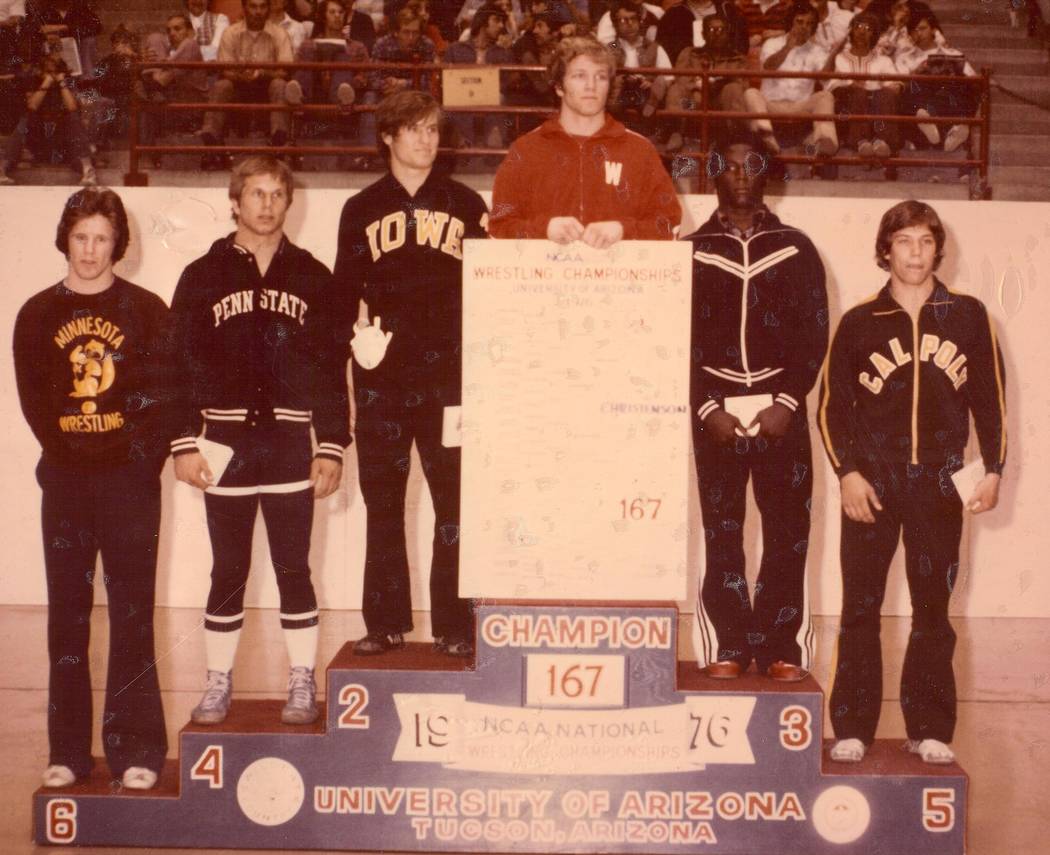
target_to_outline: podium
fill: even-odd
[[[313,727],[280,725],[280,701],[234,700],[229,717],[220,727],[187,726],[181,731],[178,762],[169,762],[154,791],[114,791],[101,774],[73,788],[38,790],[34,798],[34,840],[42,845],[460,852],[796,853],[800,854],[964,853],[967,778],[957,765],[934,767],[901,750],[899,741],[878,741],[860,764],[830,764],[822,737],[822,692],[812,678],[788,685],[751,673],[731,682],[706,678],[694,663],[676,661],[678,614],[674,605],[488,603],[479,606],[476,662],[453,660],[417,643],[377,657],[355,656],[348,642],[327,667],[326,709]]]

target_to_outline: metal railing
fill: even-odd
[[[827,121],[839,123],[876,120],[904,125],[933,124],[940,126],[966,125],[980,129],[975,153],[971,134],[966,158],[949,160],[919,156],[873,158],[836,154],[832,156],[777,154],[775,160],[817,166],[830,165],[935,166],[972,170],[970,198],[990,198],[988,179],[991,113],[990,70],[983,67],[978,76],[946,75],[878,75],[849,72],[770,71],[754,69],[683,69],[629,68],[617,72],[656,77],[690,77],[700,80],[701,101],[694,110],[657,109],[651,120],[677,119],[694,125],[701,152],[709,150],[716,122],[769,119],[777,123]],[[919,81],[934,84],[963,85],[977,89],[977,113],[969,116],[908,116],[897,114],[816,113],[764,113],[713,109],[711,102],[712,80],[739,78],[752,85],[765,78],[893,82]],[[375,111],[375,105],[356,102],[349,108],[333,104],[213,103],[209,102],[157,103],[132,99],[129,120],[129,170],[124,179],[126,186],[146,186],[149,177],[139,169],[142,154],[244,154],[266,152],[303,156],[375,154],[375,144],[305,146],[293,144],[276,147],[268,145],[200,145],[144,144],[139,140],[142,112],[201,112],[214,110],[255,113],[284,111],[303,116],[345,116]],[[494,66],[358,62],[233,63],[152,61],[138,64],[139,68],[198,69],[214,74],[248,68],[265,70],[352,71],[371,77],[384,72],[411,79],[416,89],[424,79],[435,94],[439,94],[442,69],[490,68]],[[517,134],[522,116],[548,117],[552,112],[549,106],[489,106],[443,107],[445,112],[477,115],[494,114],[512,117]],[[506,149],[469,146],[441,151],[465,156],[506,154]],[[535,65],[500,65],[501,74],[544,73],[546,67]],[[706,169],[698,169],[700,193],[707,190]],[[698,158],[680,153],[674,157]]]

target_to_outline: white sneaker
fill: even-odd
[[[154,787],[158,779],[157,773],[147,768],[138,766],[133,766],[126,769],[122,777],[122,784],[124,788],[136,790],[147,790]]]
[[[68,787],[75,783],[76,777],[74,773],[68,766],[55,764],[48,767],[44,772],[42,778],[42,786],[49,788]]]
[[[868,140],[861,140],[857,146],[857,152],[860,157],[865,158],[870,158],[874,156],[873,144]]]
[[[288,701],[282,710],[281,719],[284,724],[304,725],[313,723],[318,717],[319,713],[316,703],[316,685],[314,677],[314,669],[303,666],[296,666],[291,668],[288,683]]]
[[[303,102],[304,94],[300,83],[296,80],[291,80],[286,85],[284,94],[286,103],[293,106],[300,106]]]
[[[356,94],[351,84],[347,82],[343,82],[337,87],[336,94],[336,99],[339,105],[343,107],[349,107],[355,102]]]
[[[884,159],[890,157],[892,153],[890,146],[884,140],[878,139],[872,140],[872,149],[875,157]]]
[[[191,720],[197,724],[218,724],[224,721],[228,714],[232,693],[232,672],[224,672],[208,670],[207,677],[206,689],[201,701],[191,712]]]
[[[866,746],[860,739],[852,738],[838,740],[831,748],[829,753],[830,759],[836,762],[851,763],[857,763],[862,760],[866,752]]]
[[[940,132],[937,125],[932,123],[919,123],[918,127],[927,140],[932,145],[936,145],[941,141]],[[916,112],[916,117],[927,118],[931,117],[929,112],[924,108],[919,108]]]
[[[944,147],[944,151],[950,153],[959,149],[964,143],[968,141],[970,134],[970,126],[961,124],[951,126],[945,138]]]
[[[98,186],[97,175],[94,165],[84,167],[82,176],[79,185],[87,187]]]
[[[929,764],[944,765],[955,763],[955,754],[948,745],[936,739],[928,739],[918,740],[908,739],[904,744],[905,750],[919,755],[924,762]]]

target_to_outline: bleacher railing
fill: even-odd
[[[988,179],[991,119],[990,70],[983,67],[977,76],[943,75],[866,74],[851,72],[772,71],[753,69],[692,69],[622,68],[617,73],[656,77],[685,76],[700,80],[701,102],[694,110],[658,109],[651,119],[682,119],[697,132],[688,134],[701,142],[698,155],[676,154],[672,157],[702,160],[712,140],[715,122],[730,120],[745,121],[766,118],[778,123],[828,121],[839,123],[877,121],[907,125],[934,124],[941,128],[964,124],[978,129],[976,145],[971,132],[965,158],[948,160],[913,153],[907,157],[865,158],[854,155],[779,154],[775,158],[783,163],[822,165],[880,165],[886,168],[936,166],[970,171],[970,198],[983,200],[992,197]],[[977,90],[977,113],[969,116],[909,116],[897,114],[749,112],[713,109],[710,96],[712,80],[740,78],[752,85],[764,78],[893,82],[918,82],[971,87]],[[155,103],[133,99],[129,119],[129,170],[125,177],[126,186],[148,185],[148,175],[139,169],[142,154],[244,154],[270,152],[297,156],[350,155],[375,154],[375,144],[286,145],[278,148],[268,145],[204,145],[144,144],[140,142],[141,112],[194,112],[214,111],[261,113],[284,111],[303,116],[346,116],[375,110],[375,104],[358,101],[349,107],[332,104],[213,103],[209,102]],[[441,70],[452,68],[459,70],[499,67],[501,74],[545,73],[546,67],[535,65],[474,66],[445,64],[300,62],[288,63],[150,62],[139,63],[138,68],[201,69],[217,75],[226,70],[262,69],[267,70],[354,71],[370,77],[386,73],[410,79],[415,89],[425,80],[428,88],[440,97]],[[522,116],[548,117],[553,112],[549,106],[489,106],[443,107],[445,112],[477,115],[494,114],[513,117],[518,133]],[[507,149],[470,146],[441,150],[445,153],[467,156],[506,154]],[[701,194],[709,189],[705,168],[696,169]]]

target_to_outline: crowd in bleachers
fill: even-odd
[[[0,0],[0,114],[8,141],[0,163],[0,183],[8,183],[27,144],[38,160],[66,159],[80,168],[85,185],[96,180],[91,155],[125,132],[132,99],[152,104],[206,102],[214,107],[197,113],[143,110],[138,140],[147,144],[172,131],[192,131],[217,152],[204,158],[202,168],[220,168],[229,125],[243,122],[221,106],[233,102],[273,104],[262,116],[273,147],[292,142],[295,126],[287,105],[330,104],[340,109],[319,122],[321,134],[331,131],[370,145],[375,132],[370,112],[351,105],[372,105],[389,93],[411,86],[440,92],[438,75],[380,64],[545,65],[560,38],[591,31],[612,49],[620,69],[609,107],[621,121],[674,153],[695,135],[696,123],[660,112],[705,109],[702,77],[630,70],[659,69],[707,72],[706,109],[773,114],[848,114],[929,116],[931,122],[782,122],[763,118],[735,120],[758,132],[773,154],[786,145],[800,145],[807,153],[828,156],[844,145],[862,157],[887,158],[904,147],[960,149],[970,136],[970,125],[937,123],[938,116],[972,116],[977,108],[976,88],[965,83],[925,82],[927,74],[976,75],[964,56],[948,43],[932,8],[919,0],[666,0],[660,5],[640,0],[334,0],[189,0],[141,34],[121,25],[108,34],[109,50],[101,58],[102,24],[88,0]],[[539,120],[484,112],[453,115],[454,145],[501,149]],[[499,105],[555,107],[557,95],[543,73],[508,70],[500,74]],[[905,81],[750,77],[746,72],[762,70],[912,75]],[[374,69],[334,70],[257,68],[252,64],[305,62],[378,64]],[[164,60],[232,63],[238,65],[210,71],[166,67]],[[1028,21],[1039,20],[1038,0],[1031,0]]]

